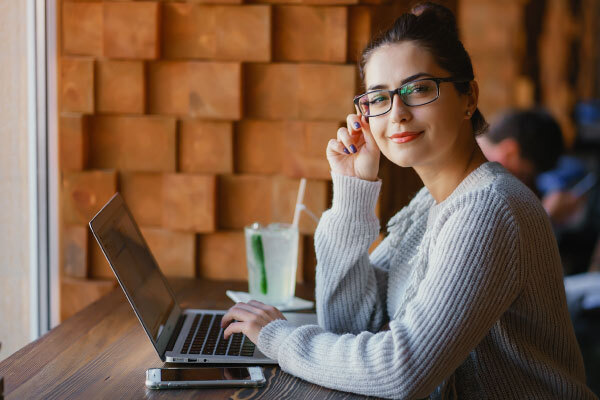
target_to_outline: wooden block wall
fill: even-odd
[[[524,56],[525,46],[525,29],[523,22],[524,2],[520,0],[508,0],[500,2],[492,0],[460,0],[459,5],[459,23],[461,31],[461,38],[471,57],[475,72],[475,78],[478,82],[480,90],[479,106],[484,115],[489,118],[498,112],[521,103],[533,102],[533,99],[521,100],[517,97],[519,93],[524,77],[521,77],[521,64]]]
[[[331,199],[330,172],[325,156],[326,144],[353,109],[352,97],[360,91],[355,63],[358,52],[373,33],[390,21],[400,8],[378,0],[238,0],[140,1],[62,0],[59,4],[59,135],[61,182],[62,316],[67,317],[115,286],[114,275],[86,224],[116,190],[121,192],[136,219],[149,246],[164,273],[169,276],[199,276],[214,279],[247,279],[243,227],[249,223],[291,222],[300,178],[308,178],[305,203],[317,216],[329,207]],[[313,221],[304,214],[300,222],[299,281],[314,279]]]

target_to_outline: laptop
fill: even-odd
[[[99,244],[128,300],[148,337],[162,361],[177,363],[250,364],[277,364],[277,362],[267,357],[243,334],[233,334],[225,341],[220,322],[226,311],[222,310],[182,309],[178,303],[172,290],[159,267],[121,195],[117,192],[89,223],[92,233]],[[316,313],[284,313],[285,317],[296,326],[311,324],[317,324]]]

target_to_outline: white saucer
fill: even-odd
[[[296,297],[294,297],[289,303],[283,306],[276,306],[277,309],[281,311],[292,311],[309,310],[314,308],[314,302],[303,299]],[[248,292],[237,291],[227,290],[226,292],[227,296],[235,302],[247,302],[253,299]]]

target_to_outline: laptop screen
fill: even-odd
[[[121,203],[101,225],[93,228],[106,253],[123,289],[127,294],[142,323],[155,342],[164,327],[175,304],[173,296],[168,288],[164,278],[132,218],[125,206]]]

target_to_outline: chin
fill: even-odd
[[[398,152],[390,152],[388,147],[388,149],[382,150],[383,155],[390,161],[396,165],[405,168],[412,167],[417,163],[413,156],[406,154],[398,154]]]

